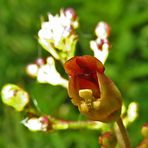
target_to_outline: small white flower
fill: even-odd
[[[93,51],[94,52],[94,56],[104,64],[108,56],[109,51],[108,47],[109,47],[107,43],[106,45],[106,43],[102,45],[102,49],[100,49],[102,50],[98,49],[98,45],[97,45],[96,41],[90,41],[90,47]]]
[[[48,83],[54,85],[64,85],[62,86],[67,87],[67,80],[66,80],[63,78],[61,76],[57,71],[55,67],[55,63],[53,58],[52,57],[48,57],[50,58],[47,58],[47,64],[44,65],[39,68],[37,76],[37,80],[41,83]]]
[[[32,118],[30,119],[26,119],[21,122],[30,130],[33,131],[41,131],[42,129],[42,125],[41,121],[37,118]]]
[[[29,64],[26,69],[27,74],[33,77],[35,77],[37,74],[38,70],[38,66],[35,64]]]
[[[129,122],[133,122],[138,116],[138,104],[135,102],[131,102],[128,107],[127,114]]]
[[[105,22],[99,22],[97,25],[96,30],[95,28],[95,33],[97,36],[98,37],[103,39],[108,37],[110,33],[110,29],[109,25]]]
[[[96,27],[95,29],[95,33],[97,37],[96,40],[94,40],[90,41],[90,47],[93,51],[94,52],[94,56],[97,58],[104,64],[108,56],[109,50],[109,46],[108,37],[110,33],[110,28],[108,24],[104,22],[99,22]]]

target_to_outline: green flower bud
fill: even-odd
[[[2,89],[1,94],[3,103],[14,108],[14,109],[18,111],[22,111],[29,102],[29,97],[28,93],[16,85],[12,84],[9,84],[5,85]]]

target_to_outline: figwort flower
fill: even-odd
[[[86,55],[84,56],[78,56],[74,57],[66,62],[64,66],[65,70],[68,74],[70,78],[68,91],[69,95],[72,99],[72,103],[78,107],[80,111],[81,112],[87,116],[92,120],[95,120],[105,122],[109,122],[114,121],[118,119],[120,115],[122,102],[121,99],[122,98],[120,92],[113,82],[104,74],[104,67],[102,63],[96,58],[92,56]]]

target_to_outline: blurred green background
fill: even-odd
[[[28,77],[25,71],[25,67],[27,64],[32,62],[42,54],[43,58],[50,55],[41,48],[37,41],[37,34],[40,27],[40,16],[47,16],[48,11],[54,14],[59,12],[60,8],[74,7],[80,19],[80,29],[78,30],[79,38],[79,42],[77,48],[77,54],[91,54],[89,47],[89,41],[94,39],[94,28],[99,20],[107,21],[111,27],[111,33],[110,40],[112,47],[109,57],[106,63],[106,74],[113,79],[123,94],[125,104],[128,105],[131,101],[135,101],[139,103],[139,116],[137,120],[128,127],[129,134],[134,148],[141,141],[142,137],[140,133],[140,129],[143,123],[148,122],[148,52],[148,0],[63,0],[13,0],[0,0],[0,90],[5,83],[14,83],[24,87],[30,94],[32,98],[36,99],[42,112],[46,114],[51,114],[57,117],[72,120],[79,120],[82,118],[78,111],[70,102],[67,95],[67,91],[61,87],[54,87],[48,84],[39,84],[34,80]],[[20,122],[23,118],[22,116],[9,107],[3,105],[0,100],[0,147],[3,148],[60,148],[98,148],[98,137],[100,133],[96,131],[78,130],[80,131],[66,131],[47,133],[33,133],[27,130]]]

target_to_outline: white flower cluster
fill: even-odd
[[[62,77],[61,76],[57,70],[56,71],[55,63],[54,59],[51,57],[49,57],[47,58],[45,64],[43,61],[42,64],[35,63],[33,64],[29,64],[26,69],[28,74],[33,77],[37,77],[37,81],[41,83],[48,83],[52,85],[62,85],[63,87],[67,87],[68,84],[67,80]],[[39,59],[40,61],[42,60],[40,59]]]
[[[65,10],[61,10],[59,16],[58,14],[54,16],[50,13],[48,15],[48,20],[47,22],[43,22],[42,21],[41,28],[38,33],[39,39],[39,43],[48,51],[57,59],[66,58],[67,61],[67,57],[66,57],[69,53],[67,52],[71,52],[72,48],[74,48],[75,42],[77,41],[77,37],[75,33],[75,29],[78,28],[78,19],[75,12],[72,8],[68,8]]]
[[[95,40],[90,41],[90,47],[93,51],[94,52],[94,56],[99,59],[102,63],[105,63],[106,60],[108,55],[109,50],[109,46],[108,37],[110,33],[110,28],[108,24],[104,22],[99,22],[95,30],[95,33],[97,37],[97,39]]]

